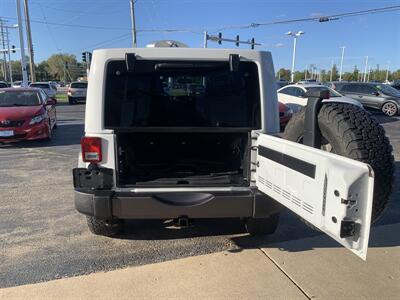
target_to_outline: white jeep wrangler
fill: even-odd
[[[75,206],[79,212],[86,214],[90,230],[97,234],[112,236],[121,230],[124,219],[177,219],[182,226],[194,218],[242,218],[250,234],[272,234],[277,226],[282,205],[293,211],[307,222],[329,235],[362,257],[366,256],[371,219],[380,215],[387,202],[390,193],[393,173],[393,159],[390,145],[382,127],[363,109],[347,103],[320,103],[324,95],[310,95],[315,101],[293,117],[284,134],[290,141],[275,136],[279,133],[278,106],[273,63],[270,52],[224,49],[145,48],[94,50],[89,80],[86,109],[85,128],[78,168],[74,169]]]

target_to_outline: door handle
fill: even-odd
[[[364,97],[360,95],[357,97],[362,98]]]

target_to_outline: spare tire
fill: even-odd
[[[375,175],[372,221],[376,221],[381,215],[388,203],[392,187],[394,176],[394,159],[392,153],[392,148],[383,128],[373,116],[362,108],[346,103],[327,103],[323,104],[318,116],[318,121],[322,136],[322,149],[343,156],[356,160],[367,163],[373,168]],[[295,142],[302,143],[303,137],[305,114],[305,108],[302,108],[299,112],[295,113],[287,125],[282,138]]]

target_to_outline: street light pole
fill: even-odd
[[[389,63],[388,61],[386,73],[386,78],[385,82],[387,83],[388,82],[389,70]]]
[[[306,32],[300,31],[299,31],[296,33],[290,31],[285,34],[291,36],[294,38],[293,47],[292,63],[291,74],[291,82],[294,82],[295,69],[295,65],[296,51],[297,37],[298,37]]]
[[[132,27],[132,37],[133,47],[136,48],[137,46],[136,33],[135,16],[134,9],[134,5],[136,1],[134,0],[130,0],[131,19]]]
[[[291,82],[294,82],[295,63],[296,49],[297,38],[296,36],[294,37],[293,48],[292,62],[291,75]]]
[[[21,62],[22,76],[22,82],[21,86],[23,87],[27,87],[28,83],[28,79],[27,72],[25,56],[24,36],[23,35],[22,20],[21,13],[20,0],[16,0],[16,5],[18,22],[18,26],[20,43]]]
[[[340,69],[339,81],[342,81],[342,74],[343,66],[344,54],[346,46],[343,46],[339,48],[343,49],[342,50],[341,62]]]
[[[364,73],[363,82],[366,82],[367,78],[367,74],[368,62],[368,56],[366,56],[365,64]]]

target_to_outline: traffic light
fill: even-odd
[[[237,35],[236,38],[236,43],[235,43],[238,48],[240,44],[239,40],[240,42],[239,37],[239,35]]]
[[[12,47],[12,53],[16,53],[15,47],[16,49],[15,45],[12,45],[11,49]]]
[[[222,33],[219,33],[218,36],[218,44],[220,44],[221,46],[222,42]]]
[[[83,62],[87,62],[87,52],[82,52],[82,60]]]
[[[65,65],[65,69],[68,70],[68,62],[66,60]]]
[[[92,53],[91,52],[87,52],[88,56],[88,62],[90,65],[92,58]]]
[[[251,40],[251,49],[254,49],[255,44],[254,46],[255,42],[255,40],[253,37]]]

